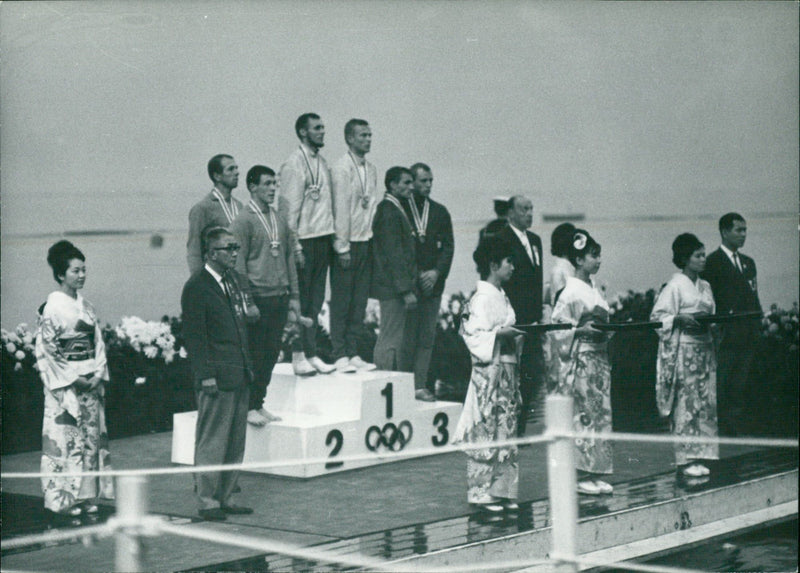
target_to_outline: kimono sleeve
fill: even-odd
[[[565,323],[577,326],[584,311],[584,306],[580,300],[570,296],[570,291],[564,290],[556,303],[551,316],[552,323]],[[574,337],[575,329],[567,329],[548,332],[548,336],[551,342],[552,348],[565,360],[569,357]]]
[[[106,348],[101,327],[93,307],[87,302],[85,302],[88,314],[92,317],[95,327],[95,364],[94,375],[103,380],[108,381],[110,380],[107,362]]]
[[[491,362],[494,352],[497,332],[501,326],[497,321],[493,320],[490,301],[486,296],[475,296],[468,304],[468,314],[462,323],[461,334],[470,352],[477,361],[485,363]]]
[[[658,321],[662,322],[662,327],[657,330],[659,336],[662,341],[672,337],[675,317],[680,313],[680,302],[681,300],[679,287],[671,282],[668,282],[663,288],[656,299],[653,309],[650,316],[651,321]]]
[[[59,336],[66,328],[62,318],[52,304],[47,304],[44,308],[40,317],[35,342],[35,352],[38,367],[43,384],[51,391],[71,386],[80,376],[70,362],[66,360],[57,342]]]

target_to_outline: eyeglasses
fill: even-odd
[[[218,251],[228,251],[229,253],[234,252],[236,252],[240,250],[240,245],[238,244],[233,243],[225,247],[214,247],[213,250]]]

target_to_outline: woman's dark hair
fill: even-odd
[[[565,222],[558,225],[553,231],[551,235],[551,254],[556,257],[567,258],[569,246],[576,228],[572,223]]]
[[[505,258],[511,256],[512,252],[512,247],[509,242],[495,235],[488,234],[482,238],[473,254],[473,259],[476,264],[478,272],[483,281],[490,275],[490,264],[493,263],[500,265]]]
[[[575,229],[572,234],[566,254],[571,263],[577,268],[577,259],[582,258],[589,254],[596,256],[600,255],[601,251],[601,245],[592,238],[586,230],[582,229]]]
[[[85,257],[83,253],[69,241],[65,240],[61,240],[52,245],[48,250],[47,261],[53,272],[54,279],[60,284],[62,283],[61,276],[65,275],[71,260],[78,259],[85,262]]]
[[[699,249],[705,246],[694,234],[688,233],[684,233],[677,236],[672,245],[672,250],[673,254],[672,261],[679,269],[683,269],[687,264],[691,256]]]

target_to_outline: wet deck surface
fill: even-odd
[[[458,453],[415,459],[303,480],[248,473],[239,478],[243,492],[235,502],[255,508],[253,516],[235,516],[220,524],[201,524],[206,528],[328,550],[385,559],[395,559],[548,527],[549,519],[544,445],[534,445],[520,450],[520,510],[489,518],[466,503],[465,457]],[[688,492],[714,488],[798,468],[798,450],[721,447],[721,460],[712,466],[713,474],[706,483],[686,484],[676,478],[672,445],[617,443],[614,449],[615,472],[609,480],[616,488],[612,496],[580,498],[580,517],[598,516],[676,498]],[[148,541],[147,564],[151,570],[237,570],[260,571],[324,569],[342,569],[265,553],[164,536]],[[1,552],[5,568],[41,571],[107,571],[113,567],[113,543],[104,539],[88,548],[76,541]],[[38,480],[2,480],[2,539],[70,525],[53,522],[43,511]],[[149,482],[150,511],[191,528],[198,523],[190,475],[152,477]],[[169,466],[171,434],[153,434],[113,441],[111,448],[116,468]],[[3,471],[38,471],[39,452],[3,456]],[[537,415],[529,427],[529,435],[542,433],[542,421]],[[103,506],[97,520],[102,521],[112,514],[112,505]]]

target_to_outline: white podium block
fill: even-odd
[[[443,446],[450,442],[450,437],[461,411],[461,404],[452,402],[426,402],[414,400],[413,374],[383,371],[322,375],[305,378],[294,376],[290,364],[280,364],[275,367],[265,403],[268,410],[281,416],[282,420],[258,427],[248,425],[244,463],[280,462],[281,465],[250,470],[256,472],[304,478],[389,462],[386,453],[399,452],[413,455],[414,451]],[[174,414],[172,462],[191,465],[194,458],[194,432],[197,412]],[[368,455],[365,459],[346,461],[339,459],[354,455]]]

